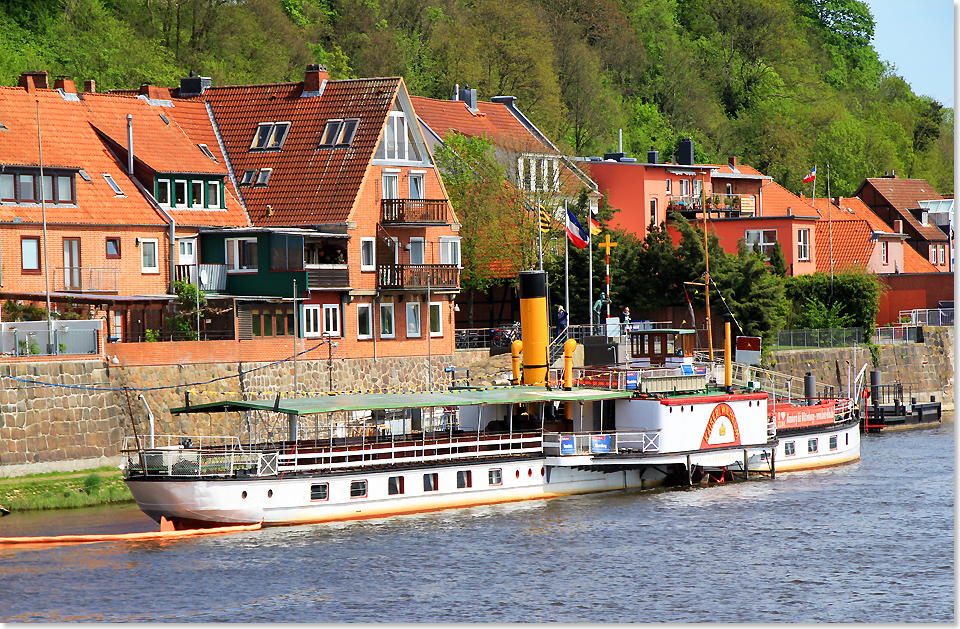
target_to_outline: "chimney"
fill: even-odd
[[[652,148],[647,152],[647,163],[652,164],[658,164],[658,151],[654,147],[650,147]]]
[[[738,164],[737,157],[735,156],[729,156],[728,159],[728,163],[731,169],[732,170],[736,171],[737,169]]]
[[[454,94],[453,95],[452,100],[454,101],[458,101],[459,99],[459,93],[460,91],[459,84],[455,84]]]
[[[48,89],[48,72],[44,71],[28,71],[22,73],[18,82],[18,86],[26,89],[27,93],[32,93],[39,89]]]
[[[89,93],[96,93],[96,81],[93,79],[86,79],[84,82],[84,92]]]
[[[894,221],[894,229],[895,233],[904,233],[903,230],[903,223],[901,219],[898,219]]]
[[[210,77],[197,77],[192,70],[188,78],[181,78],[180,85],[179,96],[190,96],[201,95],[205,90],[210,88],[212,83]]]
[[[688,137],[680,141],[679,154],[677,162],[680,165],[688,165],[690,166],[694,165],[694,145],[691,138]]]
[[[63,92],[68,93],[76,93],[75,85],[73,80],[68,78],[63,77],[59,77],[55,79],[54,88],[63,90]]]
[[[459,90],[458,100],[464,101],[467,107],[473,111],[477,110],[477,89],[469,89],[469,85],[466,85],[464,90]]]
[[[171,96],[168,88],[151,85],[143,85],[138,89],[138,94],[147,96],[151,100],[170,100]]]
[[[133,143],[132,115],[127,113],[127,124],[128,146],[128,165],[127,172],[132,176],[134,172]]]
[[[329,77],[326,65],[318,64],[311,64],[306,66],[305,79],[303,89],[303,93],[311,93],[320,92],[323,82],[329,80]]]

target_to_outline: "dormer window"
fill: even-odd
[[[254,177],[256,173],[256,170],[246,170],[241,177],[239,184],[241,186],[246,186],[250,185],[253,181]]]
[[[336,148],[347,147],[351,144],[359,123],[359,119],[335,119],[328,121],[325,128],[319,144],[317,148]]]
[[[277,150],[281,149],[291,125],[291,122],[280,122],[278,123],[261,123],[259,124],[250,148],[252,150]]]

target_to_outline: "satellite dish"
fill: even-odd
[[[208,282],[209,277],[209,273],[207,269],[202,269],[199,271],[199,275],[201,284],[207,284]]]

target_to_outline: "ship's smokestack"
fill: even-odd
[[[546,384],[548,375],[548,341],[549,329],[547,315],[547,274],[542,271],[521,271],[519,275],[519,288],[521,323],[521,332],[523,343],[523,384]]]

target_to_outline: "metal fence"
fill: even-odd
[[[952,326],[954,323],[954,308],[942,308],[940,309],[918,309],[902,311],[899,312],[899,319],[901,323],[908,323],[915,326]]]
[[[97,354],[99,350],[99,330],[82,329],[76,330],[61,329],[58,327],[51,331],[45,330],[26,330],[9,328],[3,332],[0,346],[4,355],[11,356],[40,356]]]
[[[824,348],[847,347],[863,343],[863,328],[846,328],[844,329],[793,330],[783,330],[778,333],[776,345],[780,349],[799,348]]]
[[[921,330],[921,326],[889,326],[887,327],[878,327],[876,330],[876,344],[913,343],[919,342],[922,338]]]

